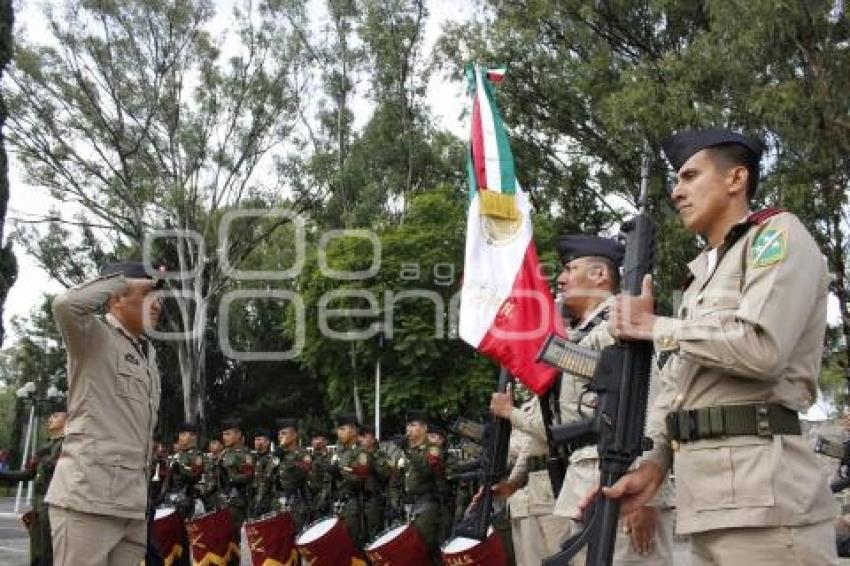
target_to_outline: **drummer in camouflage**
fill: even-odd
[[[367,540],[372,540],[384,530],[385,525],[387,498],[386,494],[391,474],[391,467],[388,455],[380,448],[373,428],[364,425],[360,430],[358,441],[362,449],[370,454],[372,466],[365,485],[366,493],[366,521],[369,531]]]
[[[241,420],[236,417],[223,420],[222,442],[224,446],[218,466],[218,480],[220,507],[227,508],[231,515],[235,533],[234,540],[239,541],[241,528],[249,509],[250,502],[249,491],[254,474],[254,463],[252,454],[244,445],[244,438],[241,428]]]
[[[338,419],[337,435],[338,441],[337,452],[331,459],[329,470],[334,486],[334,511],[344,522],[359,549],[364,546],[369,532],[365,512],[367,498],[366,487],[373,461],[371,454],[361,448],[357,442],[359,424],[354,414],[343,414]]]
[[[195,424],[183,423],[178,429],[177,451],[169,457],[169,472],[166,476],[164,489],[165,495],[165,504],[174,507],[183,521],[191,519],[195,512],[196,486],[202,475],[204,464],[203,455],[197,447],[197,437]]]
[[[255,430],[254,443],[254,474],[251,493],[253,500],[252,517],[257,518],[270,512],[272,508],[272,497],[271,480],[274,472],[275,462],[275,457],[271,450],[271,434],[266,428],[259,428]]]
[[[308,473],[307,485],[311,498],[310,510],[313,517],[327,516],[330,512],[331,484],[328,473],[331,457],[327,449],[327,438],[322,434],[317,434],[312,437],[308,452],[311,458],[311,467]]]
[[[275,456],[275,468],[273,472],[271,484],[273,496],[273,508],[278,511],[290,512],[295,526],[295,531],[299,532],[310,521],[310,493],[307,483],[313,462],[309,453],[301,449],[298,442],[298,426],[297,419],[291,418],[278,418],[276,422],[278,433],[279,448]]]
[[[419,532],[433,557],[437,557],[439,552],[441,521],[441,512],[438,495],[444,491],[445,475],[443,453],[439,446],[429,443],[427,437],[428,429],[426,412],[421,410],[410,410],[407,415],[407,439],[406,448],[402,460],[396,464],[397,468],[403,470],[405,506],[407,518]]]
[[[34,481],[34,495],[32,512],[24,515],[23,519],[29,530],[31,565],[38,566],[52,566],[53,560],[50,525],[47,506],[44,498],[53,475],[57,460],[60,456],[64,435],[64,431],[67,413],[64,403],[56,403],[51,414],[48,418],[47,425],[49,439],[47,443],[39,448],[34,458],[24,470],[0,472],[0,484]]]

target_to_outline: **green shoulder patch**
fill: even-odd
[[[787,255],[787,232],[783,229],[768,228],[759,233],[753,241],[749,251],[749,256],[750,264],[755,267],[763,267],[778,263],[784,260]]]

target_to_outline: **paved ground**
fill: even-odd
[[[0,497],[0,566],[27,566],[29,555],[28,536],[19,518],[14,515],[14,497]],[[23,510],[29,508],[22,505]]]

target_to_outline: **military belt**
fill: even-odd
[[[527,459],[527,469],[528,473],[530,473],[542,470],[547,469],[547,458],[544,456],[532,456]]]
[[[749,405],[721,406],[669,412],[666,417],[666,427],[672,441],[681,442],[736,436],[755,436],[770,437],[774,435],[801,435],[801,429],[797,412],[778,404],[753,404]]]

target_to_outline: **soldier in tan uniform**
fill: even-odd
[[[622,500],[625,513],[650,499],[675,460],[677,488],[677,532],[690,535],[693,565],[837,565],[833,519],[836,512],[826,479],[800,429],[797,412],[806,410],[816,399],[825,330],[828,275],[825,259],[808,231],[793,214],[775,210],[751,213],[748,206],[757,186],[761,143],[726,129],[679,133],[665,142],[664,149],[678,177],[671,197],[688,231],[702,235],[708,245],[689,266],[692,275],[677,318],[654,316],[651,280],[647,277],[641,297],[618,296],[612,311],[612,332],[625,339],[653,339],[657,351],[669,356],[662,370],[660,390],[650,413],[648,431],[655,444],[639,467],[603,493]]]
[[[65,441],[47,494],[54,551],[54,564],[65,566],[86,566],[138,564],[145,554],[146,538],[147,471],[152,451],[152,438],[160,397],[160,380],[153,346],[145,339],[144,332],[157,323],[161,308],[159,300],[151,295],[158,283],[147,275],[141,263],[107,264],[99,278],[57,296],[53,303],[53,313],[64,338],[68,354],[68,413]],[[98,316],[105,305],[108,314]]]
[[[555,500],[546,466],[548,449],[545,439],[539,403],[536,397],[530,397],[520,407],[501,413],[511,420],[512,428],[511,436],[517,446],[517,458],[506,481],[498,483],[494,488],[499,497],[508,499],[517,566],[538,566],[545,557],[560,551],[560,544],[569,532],[569,522],[553,515]],[[498,411],[498,397],[494,409]]]
[[[607,319],[614,292],[619,286],[619,268],[623,264],[624,246],[615,240],[589,235],[569,235],[558,241],[557,250],[563,269],[557,280],[559,293],[562,298],[566,317],[570,319],[570,340],[583,346],[597,350],[610,346],[615,342],[609,331]],[[672,521],[670,485],[667,479],[662,495],[621,520],[622,532],[616,539],[614,564],[641,564],[664,565],[672,563]],[[548,521],[549,532],[560,535],[559,543],[569,536],[576,534],[583,526],[578,504],[583,496],[599,482],[599,460],[596,445],[575,447],[570,456],[563,484]],[[534,441],[527,446],[526,453],[536,455],[540,486],[551,487],[545,467],[545,457],[548,453],[538,399],[532,406],[507,411],[502,400],[494,395],[491,405],[496,413],[510,419],[513,426],[528,430]],[[586,380],[565,372],[558,386],[558,410],[561,423],[574,422],[592,415],[595,405],[595,397],[585,393]],[[575,564],[584,564],[584,552],[575,557]],[[554,549],[547,548],[547,557],[561,548],[559,544]]]

